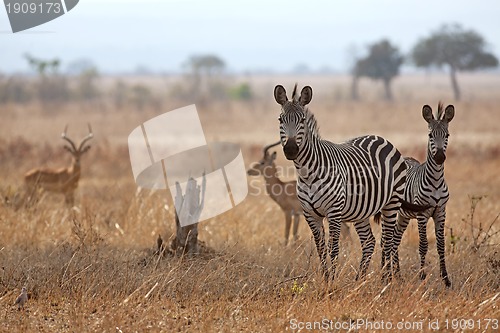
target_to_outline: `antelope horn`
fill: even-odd
[[[89,134],[82,140],[79,146],[79,150],[81,150],[86,142],[93,138],[93,134],[92,129],[90,123],[88,123]]]
[[[66,140],[67,141],[68,141],[71,146],[73,150],[74,151],[76,152],[77,150],[75,145],[71,139],[70,139],[66,136],[68,125],[66,124],[64,131],[61,135],[62,139]]]
[[[269,149],[275,146],[276,146],[282,142],[280,141],[277,142],[269,145],[268,145],[263,148],[263,152],[265,156],[266,155]]]

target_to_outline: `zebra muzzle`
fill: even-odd
[[[298,156],[299,148],[295,140],[295,138],[289,138],[283,148],[284,153],[286,158],[289,160],[293,160]]]
[[[434,161],[438,164],[443,164],[446,159],[446,156],[443,150],[444,149],[437,149],[437,151],[433,158],[434,158]]]

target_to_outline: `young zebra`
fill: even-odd
[[[355,228],[370,228],[367,218],[379,212],[382,213],[383,254],[386,264],[386,274],[390,272],[393,248],[392,241],[398,211],[401,205],[406,177],[406,166],[400,152],[388,141],[380,137],[372,135],[359,137],[343,143],[337,144],[321,139],[315,117],[305,106],[312,100],[312,87],[304,86],[298,98],[296,84],[290,102],[282,85],[277,85],[274,91],[275,100],[283,107],[279,117],[281,141],[286,158],[294,161],[298,178],[298,196],[302,206],[305,218],[312,232],[325,278],[329,277],[323,222],[323,217],[327,218],[330,237],[328,243],[332,265],[331,271],[333,280],[339,249],[339,238],[342,222],[355,222]],[[374,248],[375,242],[370,229],[368,234],[365,229],[358,232],[363,249],[363,256],[360,267],[361,275],[365,272]]]
[[[422,110],[422,115],[428,124],[429,132],[427,155],[426,161],[421,164],[413,158],[405,159],[408,166],[407,180],[404,195],[404,200],[423,206],[428,205],[430,208],[422,212],[417,213],[402,209],[399,214],[398,221],[394,236],[395,258],[396,271],[400,270],[397,249],[401,241],[402,236],[410,220],[415,217],[418,221],[420,264],[421,268],[420,275],[421,279],[425,279],[426,275],[424,271],[425,259],[428,250],[427,231],[427,223],[430,216],[434,220],[438,254],[440,262],[440,274],[442,279],[447,287],[451,286],[445,263],[445,250],[444,229],[446,213],[446,205],[449,198],[449,194],[444,175],[444,164],[449,135],[448,124],[453,119],[455,111],[453,105],[448,105],[443,113],[443,106],[440,102],[438,106],[437,119],[434,118],[431,106],[425,105]]]

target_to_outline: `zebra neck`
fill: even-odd
[[[314,173],[318,171],[318,159],[319,151],[321,151],[321,140],[312,135],[307,138],[299,148],[299,153],[297,157],[294,161],[294,164],[297,171],[297,176],[302,179],[306,179],[310,177],[316,177]]]
[[[425,173],[429,176],[431,176],[432,180],[436,183],[440,182],[440,181],[444,176],[444,163],[439,165],[434,160],[432,156],[432,154],[430,150],[429,149],[427,153],[426,166]]]

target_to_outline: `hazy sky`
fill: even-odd
[[[214,53],[224,59],[230,69],[238,71],[249,70],[265,70],[284,71],[292,69],[298,64],[304,64],[313,69],[328,67],[342,72],[350,63],[349,50],[357,49],[360,54],[368,44],[386,37],[404,52],[409,51],[416,41],[445,23],[457,22],[480,33],[489,43],[491,51],[500,57],[500,0],[473,1],[455,0],[328,0],[314,1],[209,0],[205,1],[183,0],[81,0],[74,9],[56,20],[20,33],[12,34],[5,8],[0,8],[0,72],[26,71],[28,67],[22,55],[26,53],[42,58],[60,57],[64,65],[81,58],[91,59],[102,72],[132,71],[139,66],[165,71],[178,71],[185,59],[192,54]]]

